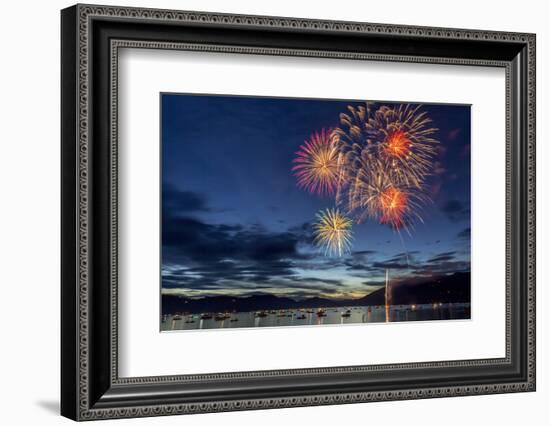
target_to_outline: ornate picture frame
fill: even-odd
[[[61,11],[62,99],[62,272],[61,295],[62,337],[61,414],[75,420],[86,420],[272,408],[531,391],[535,390],[535,34],[298,19],[87,5],[77,5]],[[398,62],[484,66],[504,68],[506,76],[506,208],[506,356],[502,358],[261,371],[143,377],[118,377],[118,241],[117,128],[118,52],[124,48],[157,49]]]

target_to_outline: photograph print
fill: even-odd
[[[470,105],[368,100],[343,100],[161,93],[161,306],[160,331],[335,325],[470,319],[471,306],[470,253],[470,163]]]

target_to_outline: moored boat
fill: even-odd
[[[229,318],[230,316],[230,315],[223,313],[219,313],[215,315],[214,320],[217,321],[223,321]]]

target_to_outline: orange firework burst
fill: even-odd
[[[323,129],[319,132],[315,132],[308,141],[307,139],[296,154],[296,158],[292,161],[297,164],[292,169],[298,181],[298,186],[312,193],[316,193],[321,196],[330,195],[335,194],[338,175],[338,152],[335,146],[332,129],[327,130]]]
[[[395,182],[392,172],[384,162],[373,157],[371,152],[367,149],[361,150],[351,150],[342,158],[340,183],[337,194],[337,204],[343,207],[347,213],[360,223],[369,218],[376,220],[380,223],[390,225],[395,231],[404,228],[408,233],[413,228],[416,221],[423,221],[419,213],[423,205],[430,201],[424,190],[424,186],[414,186]]]
[[[325,255],[334,255],[341,256],[350,250],[352,238],[352,220],[345,216],[337,209],[327,209],[316,214],[318,219],[314,225],[315,243],[324,250]]]
[[[377,149],[380,158],[390,166],[393,179],[397,182],[409,185],[420,186],[433,169],[433,158],[436,153],[435,145],[439,142],[432,136],[437,132],[436,128],[430,126],[432,122],[426,112],[421,112],[421,105],[400,104],[392,107],[384,105],[377,109],[365,123],[365,133],[367,138]]]
[[[348,106],[348,112],[340,114],[340,125],[334,132],[335,141],[338,151],[338,182],[336,196],[337,205],[341,207],[358,222],[371,218],[388,225],[397,231],[402,228],[409,232],[417,221],[422,221],[420,214],[422,206],[430,201],[425,189],[425,180],[432,172],[434,165],[433,158],[436,153],[435,145],[437,141],[431,137],[438,130],[430,126],[431,120],[426,113],[420,111],[420,106],[402,105],[377,107],[374,103],[367,103],[363,106]]]
[[[403,217],[407,211],[408,203],[408,194],[394,187],[391,187],[381,193],[379,197],[380,209],[381,210],[380,223],[384,224],[388,224],[393,228],[397,230],[403,226]]]
[[[340,114],[340,126],[334,130],[339,152],[346,153],[351,150],[367,151],[369,155],[386,163],[393,178],[397,183],[412,186],[421,186],[425,179],[433,171],[433,159],[436,153],[436,145],[438,141],[432,137],[438,130],[430,126],[432,122],[426,112],[422,112],[420,105],[401,104],[394,106],[383,105],[377,108],[375,103],[366,103],[365,106],[348,106],[348,112]]]
[[[388,135],[386,142],[383,149],[386,154],[390,156],[403,158],[407,156],[410,152],[411,141],[403,131],[398,130]]]

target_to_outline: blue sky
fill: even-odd
[[[427,181],[433,203],[422,208],[423,223],[418,223],[410,236],[405,232],[398,234],[387,226],[371,221],[353,226],[353,251],[344,257],[327,257],[313,245],[311,226],[319,210],[334,206],[334,198],[321,198],[299,189],[292,171],[292,161],[299,147],[314,131],[338,126],[340,112],[345,112],[348,105],[360,106],[364,101],[345,101],[169,94],[162,94],[162,185],[163,189],[162,268],[162,292],[194,297],[219,294],[244,295],[263,293],[281,294],[297,298],[312,296],[340,298],[361,297],[380,287],[388,268],[391,279],[404,284],[470,269],[470,107],[462,105],[422,105],[439,130],[436,136],[440,143],[436,160],[437,173]]]

